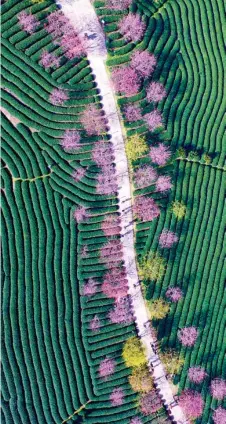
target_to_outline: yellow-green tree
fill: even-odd
[[[134,368],[133,367],[132,373],[129,377],[129,382],[134,391],[138,392],[147,393],[151,390],[152,390],[154,386],[153,383],[153,379],[147,366],[146,365],[142,365],[142,366]]]
[[[182,219],[185,216],[186,212],[186,207],[183,203],[178,201],[174,201],[171,208],[173,213],[178,219]]]
[[[46,0],[31,0],[32,3],[42,3]]]
[[[168,313],[170,309],[170,304],[161,298],[160,298],[156,300],[147,301],[148,311],[150,319],[155,319],[159,320],[165,318]]]
[[[122,356],[125,362],[126,366],[131,367],[138,367],[146,363],[146,359],[144,353],[140,340],[136,337],[130,337],[125,343],[123,349]]]
[[[146,142],[144,137],[143,137],[138,134],[134,134],[133,136],[129,137],[126,143],[126,151],[127,157],[130,162],[132,162],[136,160],[140,157],[148,152],[148,146]]]
[[[156,281],[163,277],[163,276],[165,272],[166,266],[164,258],[162,257],[157,253],[151,253],[149,257],[143,260],[139,267],[139,275],[141,279],[149,280],[153,280]]]
[[[184,359],[175,351],[172,349],[170,349],[159,353],[160,358],[168,374],[179,374],[184,363]]]

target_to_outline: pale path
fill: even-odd
[[[164,369],[157,354],[153,351],[155,340],[152,335],[146,307],[143,297],[139,280],[136,263],[136,255],[134,245],[134,230],[132,210],[131,191],[128,169],[128,165],[125,150],[125,145],[115,100],[111,84],[105,65],[107,54],[103,32],[98,20],[94,9],[89,0],[72,0],[68,1],[62,0],[62,10],[69,19],[79,33],[84,37],[84,32],[89,35],[94,34],[95,38],[88,40],[87,51],[87,55],[98,87],[100,91],[104,111],[108,120],[109,132],[114,149],[116,170],[118,185],[119,208],[122,224],[121,239],[123,246],[123,251],[128,283],[128,290],[131,297],[137,330],[140,337],[143,343],[151,372],[154,378],[155,384],[173,422],[180,424],[188,423],[179,405],[175,402],[172,390],[166,377]]]

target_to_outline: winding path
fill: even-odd
[[[110,80],[105,65],[107,54],[104,35],[96,14],[94,9],[89,0],[61,0],[62,10],[80,35],[84,37],[85,33],[92,36],[87,42],[87,55],[98,87],[103,100],[102,101],[103,109],[108,120],[109,132],[114,147],[116,171],[118,182],[118,187],[119,207],[122,224],[121,238],[123,246],[123,250],[125,265],[127,271],[128,287],[128,292],[131,297],[137,330],[145,349],[150,370],[154,378],[155,383],[164,404],[172,421],[177,424],[184,424],[188,423],[181,409],[175,400],[170,386],[165,374],[164,368],[154,347],[155,343],[155,339],[153,338],[147,312],[140,285],[136,264],[136,255],[134,247],[134,231],[132,211],[131,189],[129,177],[128,167],[123,136],[114,96]]]

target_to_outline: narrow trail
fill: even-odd
[[[112,86],[105,65],[107,54],[104,35],[96,14],[94,9],[89,0],[76,0],[72,1],[62,0],[61,3],[63,12],[69,19],[71,23],[83,38],[85,33],[93,37],[87,41],[87,55],[98,87],[102,98],[103,109],[108,120],[109,132],[114,149],[116,170],[118,186],[119,210],[122,224],[121,239],[128,282],[128,292],[131,297],[137,330],[138,334],[144,345],[149,367],[154,379],[156,387],[172,421],[177,424],[184,424],[188,423],[181,409],[175,400],[163,367],[158,355],[155,351],[154,345],[156,340],[153,338],[145,302],[142,293],[137,270],[136,261],[136,254],[134,246],[134,231],[132,209],[131,189],[129,177],[128,165],[125,150],[125,145]]]

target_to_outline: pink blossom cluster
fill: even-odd
[[[83,289],[83,295],[86,296],[93,296],[97,291],[97,282],[93,279],[91,278],[84,284]]]
[[[150,415],[154,413],[159,410],[162,406],[162,402],[160,398],[155,390],[151,390],[150,392],[142,396],[140,400],[140,406],[141,410],[144,415]]]
[[[45,49],[42,53],[39,63],[46,69],[50,68],[51,67],[58,68],[60,64],[60,58],[55,56],[53,53],[49,52],[46,50]]]
[[[115,170],[113,165],[102,166],[102,171],[97,177],[97,186],[96,190],[98,194],[105,195],[112,195],[116,193],[118,188],[117,181],[115,175]]]
[[[97,331],[100,329],[100,320],[98,316],[96,315],[95,315],[90,322],[90,325],[89,326],[91,330],[92,331],[96,332]]]
[[[111,9],[114,10],[124,10],[128,8],[131,5],[132,1],[133,0],[106,0],[106,6]]]
[[[159,237],[159,244],[161,248],[170,248],[178,241],[178,237],[174,232],[167,230],[163,230]]]
[[[101,228],[104,233],[107,237],[112,236],[118,235],[119,234],[121,229],[120,224],[121,226],[121,220],[119,216],[118,215],[108,214],[110,215],[106,215],[101,225]]]
[[[102,141],[98,141],[97,144],[96,142],[92,151],[92,160],[96,163],[98,167],[105,167],[110,166],[114,159],[112,144]]]
[[[225,409],[220,406],[214,411],[212,418],[213,418],[213,420],[214,424],[225,424],[226,422],[226,409]]]
[[[136,42],[142,39],[142,38],[145,32],[146,26],[146,25],[142,20],[140,15],[138,14],[129,13],[129,14],[124,17],[120,20],[118,24],[119,32],[124,36],[125,40],[130,41]]]
[[[138,418],[140,417],[135,417],[130,420],[130,424],[142,424],[142,421]]]
[[[134,213],[137,217],[140,220],[144,222],[151,221],[158,217],[160,214],[160,209],[153,199],[151,197],[143,196],[139,196],[135,198],[133,209]]]
[[[161,83],[155,82],[151,82],[147,89],[146,93],[147,99],[150,102],[158,102],[162,100],[162,99],[166,97],[166,91],[164,87]]]
[[[66,130],[61,141],[61,146],[67,151],[76,150],[80,148],[80,142],[81,138],[79,132],[75,130]]]
[[[81,167],[73,171],[72,175],[72,179],[73,178],[75,182],[79,182],[85,175],[86,173],[86,169]]]
[[[100,378],[104,378],[105,380],[109,377],[114,373],[116,364],[115,360],[114,360],[110,358],[106,357],[105,359],[100,362],[99,369],[99,374]]]
[[[147,124],[150,131],[154,131],[158,128],[163,126],[162,116],[160,112],[156,109],[151,112],[144,115],[144,119]]]
[[[110,401],[112,406],[119,406],[123,404],[125,396],[122,388],[114,388],[110,396]]]
[[[181,342],[183,346],[190,347],[194,345],[197,339],[198,335],[198,330],[194,327],[185,327],[178,331],[178,338],[180,342]]]
[[[157,173],[155,169],[151,166],[147,165],[145,165],[136,169],[134,173],[134,178],[135,184],[137,188],[142,188],[150,185],[154,183],[157,179]]]
[[[79,223],[86,221],[88,217],[89,216],[86,208],[82,206],[79,207],[78,206],[74,212],[74,216],[75,220]]]
[[[139,76],[136,71],[129,66],[123,66],[115,68],[112,72],[112,79],[114,87],[117,93],[119,93],[123,95],[130,96],[137,94],[139,92],[141,81]]]
[[[108,316],[111,322],[115,324],[127,324],[131,323],[134,319],[131,308],[128,296],[126,296],[115,303],[114,309],[109,312]]]
[[[105,274],[104,279],[102,286],[102,291],[108,298],[112,298],[119,299],[127,296],[127,290],[128,290],[127,286],[128,282],[127,283],[126,275],[124,270],[119,268],[112,268]]]
[[[146,50],[142,51],[138,50],[133,53],[131,57],[131,61],[130,65],[132,69],[133,69],[142,77],[150,77],[152,74],[156,65],[156,60],[155,56],[151,54]]]
[[[226,395],[226,380],[224,380],[220,378],[217,378],[211,381],[210,390],[211,394],[215,399],[219,400],[223,400]]]
[[[184,390],[181,394],[179,398],[179,404],[184,411],[185,415],[190,419],[194,419],[198,418],[202,414],[204,406],[204,402],[200,393],[196,392],[192,390]]]
[[[81,258],[87,258],[88,254],[88,247],[87,245],[83,245],[81,249],[81,250],[80,254]]]
[[[205,378],[207,375],[207,374],[204,369],[198,366],[193,366],[195,367],[190,367],[188,371],[188,377],[191,382],[198,384],[202,383]]]
[[[173,302],[177,302],[183,297],[183,293],[181,289],[178,287],[169,287],[166,292],[166,294],[165,294],[167,298],[171,300]]]
[[[62,105],[69,99],[68,95],[66,91],[61,89],[55,88],[50,95],[49,99],[52,104],[57,106],[61,106]]]
[[[132,122],[143,119],[142,118],[141,111],[140,107],[134,104],[129,104],[124,110],[126,119],[128,122]]]
[[[170,176],[162,175],[163,176],[159,176],[156,182],[156,191],[159,192],[165,192],[171,189],[172,187],[171,177]]]
[[[115,258],[117,258],[117,260],[121,260],[122,258],[122,246],[120,240],[116,239],[112,239],[114,240],[109,240],[108,243],[103,246],[100,250],[100,256],[103,261],[106,262],[111,258],[112,261]]]
[[[32,34],[36,29],[39,24],[39,23],[35,16],[30,13],[24,12],[26,11],[22,11],[17,15],[19,24],[21,26],[22,30],[28,33]]]
[[[45,28],[48,33],[49,33],[55,38],[61,37],[64,33],[70,30],[70,26],[68,18],[65,16],[63,12],[59,11],[53,11],[47,18],[47,23],[45,24]]]
[[[106,121],[102,113],[101,109],[99,109],[93,104],[91,104],[86,107],[81,116],[81,123],[83,126],[88,135],[100,135],[106,132]]]
[[[158,146],[152,146],[150,149],[149,155],[153,163],[154,163],[161,166],[166,164],[171,155],[170,151],[168,147],[162,143],[159,143]]]
[[[85,55],[85,45],[82,41],[79,36],[74,30],[73,27],[70,32],[66,33],[62,36],[60,44],[62,49],[63,49],[65,55],[68,59],[72,59],[76,57],[80,57]]]

